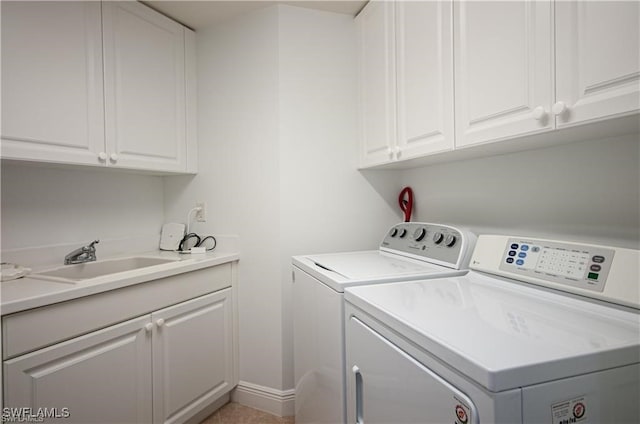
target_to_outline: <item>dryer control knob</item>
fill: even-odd
[[[404,238],[407,234],[407,230],[403,228],[404,229],[400,229],[399,236],[400,238]]]
[[[433,237],[433,242],[436,244],[440,244],[443,240],[444,237],[442,233],[438,232],[436,232]]]
[[[450,235],[447,236],[445,240],[445,245],[448,247],[452,247],[456,242],[457,241],[456,236],[450,234]]]
[[[427,233],[425,228],[419,228],[414,232],[413,236],[416,241],[422,241],[426,235],[426,233]]]
[[[398,229],[397,228],[393,228],[390,232],[390,236],[392,237],[396,237],[398,233]]]

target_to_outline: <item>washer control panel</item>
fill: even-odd
[[[613,249],[609,249],[583,245],[558,242],[509,238],[505,247],[500,268],[504,271],[574,287],[600,292],[604,290],[615,252]]]
[[[444,225],[421,223],[405,222],[394,226],[388,232],[380,245],[381,249],[411,256],[432,262],[446,264],[457,268],[466,252],[466,248],[469,241],[463,231]]]

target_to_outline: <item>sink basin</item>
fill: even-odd
[[[38,272],[30,275],[35,278],[41,277],[46,279],[65,280],[69,280],[73,283],[84,280],[98,277],[121,272],[134,270],[177,261],[178,259],[159,258],[149,257],[128,257],[126,258],[100,261],[81,264],[69,265],[47,271]]]

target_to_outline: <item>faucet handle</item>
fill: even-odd
[[[76,249],[65,256],[64,261],[64,265],[78,264],[96,260],[96,253],[95,244],[99,243],[99,240],[95,240],[89,244]]]
[[[94,245],[100,242],[98,241],[100,240],[95,240],[88,245],[81,248],[83,252],[87,252],[91,254],[93,256],[95,256],[95,253],[96,249]]]

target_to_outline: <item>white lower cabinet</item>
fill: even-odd
[[[222,291],[167,308],[152,314],[153,332],[153,423],[175,423],[184,421],[214,401],[233,387],[232,309],[231,302],[231,288]]]
[[[117,423],[152,422],[151,392],[152,384],[151,364],[152,350],[151,334],[144,329],[150,322],[150,316],[138,318],[4,362],[5,393],[4,406],[10,408],[31,408],[34,414],[42,407],[52,411],[60,417],[59,422],[90,423]]]
[[[54,418],[46,418],[44,422],[87,423],[175,423],[184,422],[217,400],[234,386],[233,312],[232,289],[227,288],[176,305],[8,360],[4,361],[4,408],[31,408],[32,413],[50,413]]]

